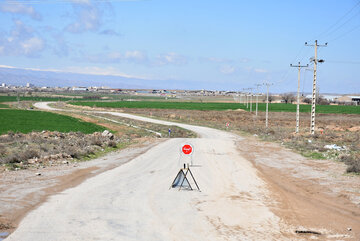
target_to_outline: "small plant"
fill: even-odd
[[[116,148],[117,147],[117,143],[114,141],[109,141],[108,144],[109,147]]]

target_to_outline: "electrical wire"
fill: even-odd
[[[331,61],[327,60],[326,63],[330,63],[341,64],[360,64],[360,61]]]
[[[342,28],[344,26],[354,18],[360,14],[360,10],[358,13],[354,15],[342,24],[328,34],[328,36],[330,36],[338,30]]]
[[[313,39],[318,39],[324,35],[330,35],[325,33],[327,33],[333,28],[337,25],[347,16],[357,7],[360,5],[360,1],[359,1],[349,10],[333,24],[323,32],[315,38]],[[346,23],[350,20],[348,20],[344,23]],[[345,24],[343,24],[339,27],[341,27]],[[354,16],[349,19],[351,20]],[[334,30],[330,32],[335,32]],[[355,17],[357,15],[356,13]],[[337,30],[339,28],[338,26]]]
[[[340,35],[329,41],[329,42],[333,42],[337,40],[342,38],[352,32],[358,29],[359,27],[360,29],[360,25],[358,25],[348,31]]]

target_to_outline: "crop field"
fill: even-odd
[[[56,101],[60,100],[62,101],[71,100],[70,98],[54,97],[48,97],[34,96],[30,96],[22,97],[24,96],[19,96],[19,101]],[[0,96],[0,102],[13,102],[17,101],[17,96]]]
[[[168,99],[177,99],[173,97],[160,96],[148,95],[138,94],[140,95],[120,94],[114,94],[100,93],[102,94],[96,93],[57,93],[57,95],[64,96],[63,98],[68,98],[73,96],[75,100],[88,100],[95,97],[110,100],[124,100],[128,99],[143,100],[151,100],[156,101]]]
[[[0,108],[9,108],[9,106],[4,104],[0,103]]]
[[[33,111],[8,109],[0,109],[0,134],[8,133],[6,132],[10,131],[15,132],[28,133],[34,131],[40,131],[44,130],[64,132],[76,132],[78,131],[86,134],[105,130],[105,128],[99,126],[94,124],[82,121],[72,117],[56,114],[47,112],[37,111]]]
[[[208,103],[194,102],[176,102],[154,101],[132,101],[110,102],[99,102],[94,101],[90,102],[71,102],[71,104],[81,106],[97,107],[120,108],[140,108],[142,109],[146,108],[159,109],[175,109],[198,110],[230,110],[243,109],[249,111],[244,104],[236,103],[220,103],[212,102],[214,103],[206,102]],[[324,105],[317,105],[316,108],[317,113],[330,113],[353,114],[360,114],[360,106],[346,106]],[[276,112],[296,112],[296,104],[290,104],[274,103],[269,105],[269,111]],[[310,112],[311,108],[311,105],[300,105],[300,112]],[[266,111],[266,103],[258,103],[258,111]],[[255,110],[255,104],[253,104],[253,110]]]

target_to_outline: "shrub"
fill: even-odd
[[[5,158],[5,162],[8,163],[19,163],[23,161],[26,161],[32,158],[36,158],[40,157],[38,151],[32,149],[30,150],[26,150],[22,152],[18,153],[12,153]]]
[[[347,166],[348,166],[346,171],[349,173],[352,172],[356,173],[360,173],[360,160],[359,156],[355,157],[351,156],[345,156],[340,158],[342,159],[340,160],[344,161]]]
[[[109,141],[108,144],[109,147],[116,148],[117,147],[117,143],[114,141]]]
[[[6,154],[6,150],[5,146],[1,145],[0,146],[0,156],[2,156]]]
[[[82,150],[77,148],[73,146],[72,146],[68,148],[67,153],[69,155],[73,158],[80,159],[83,155],[84,154]]]
[[[90,141],[91,145],[103,146],[102,145],[103,143],[100,137],[96,136],[93,136]]]

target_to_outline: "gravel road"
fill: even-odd
[[[234,143],[242,138],[230,133],[209,128],[157,120],[118,112],[105,112],[113,115],[166,125],[176,125],[196,132],[200,138],[190,139],[170,139],[154,147],[126,164],[95,176],[75,187],[53,196],[46,202],[24,218],[15,232],[5,240],[144,240],[271,240],[286,239],[284,233],[287,227],[269,208],[276,205],[272,199],[266,184],[251,163],[242,157]],[[169,189],[174,178],[184,162],[190,162],[189,158],[180,155],[180,147],[185,143],[191,143],[194,147],[193,161],[195,166],[191,169],[202,192]],[[36,108],[54,110],[45,103],[35,103]]]

